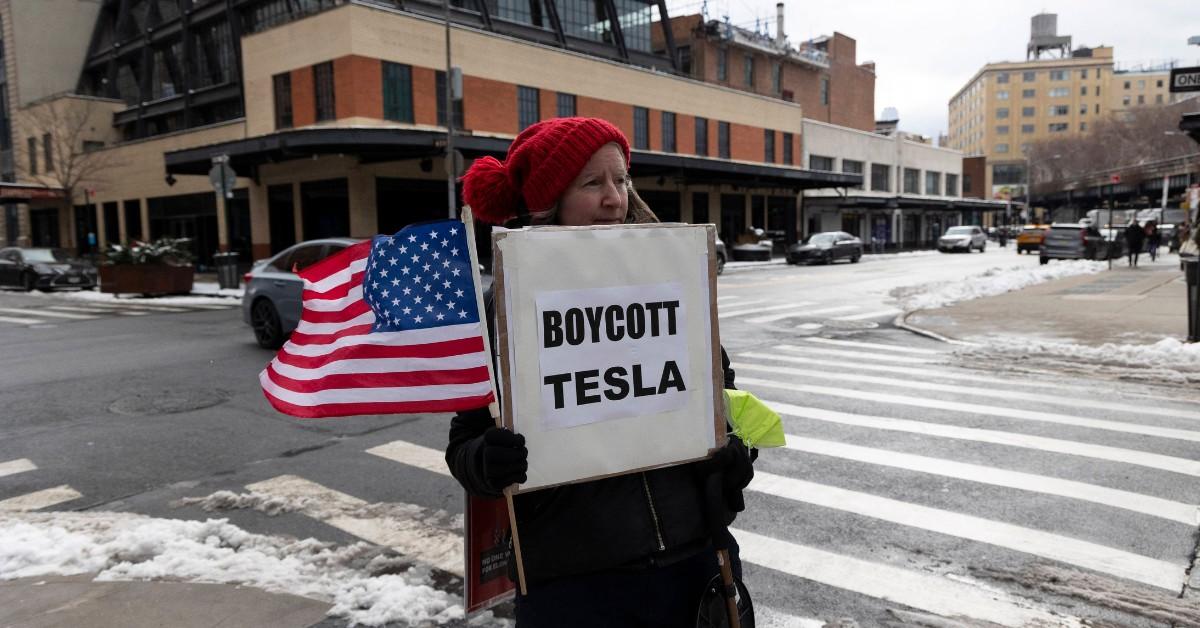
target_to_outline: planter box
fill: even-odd
[[[138,265],[103,265],[99,267],[100,290],[105,293],[120,294],[164,295],[171,294],[189,294],[192,290],[194,278],[194,268],[190,266],[178,266],[162,264],[140,264]]]

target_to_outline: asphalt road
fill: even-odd
[[[783,414],[789,447],[762,452],[736,532],[762,626],[817,626],[840,617],[863,625],[1067,625],[1166,626],[1200,616],[1196,590],[1183,591],[1200,532],[1200,410],[1185,392],[1046,373],[1035,376],[999,375],[980,363],[966,369],[947,358],[948,346],[891,327],[896,311],[887,294],[895,286],[967,277],[997,265],[1036,264],[1036,259],[991,247],[986,254],[883,257],[825,267],[733,268],[719,280],[720,329],[743,388],[755,392]],[[180,497],[204,497],[220,490],[315,498],[315,502],[412,506],[348,521],[343,508],[306,509],[274,516],[249,508],[219,512],[248,531],[347,542],[363,539],[393,547],[417,560],[450,568],[459,563],[453,517],[462,512],[462,493],[439,460],[449,420],[443,414],[298,421],[272,412],[258,390],[257,375],[272,354],[256,347],[237,309],[89,313],[78,301],[0,292],[0,467],[23,459],[36,468],[0,475],[0,509],[33,503],[47,510],[113,510],[192,520],[217,516],[194,506],[173,505]]]

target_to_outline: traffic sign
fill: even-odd
[[[216,193],[227,198],[233,198],[233,189],[236,183],[236,173],[229,164],[227,155],[220,155],[212,159],[213,165],[209,172],[209,179]]]
[[[1121,176],[1118,174],[1112,174],[1114,175],[1110,175],[1110,183],[1115,184],[1119,184],[1121,181]]]
[[[1192,66],[1194,67],[1177,68],[1171,69],[1169,90],[1171,93],[1200,91],[1200,66]]]

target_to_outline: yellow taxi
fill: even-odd
[[[1018,253],[1031,252],[1038,252],[1043,243],[1046,231],[1049,229],[1049,225],[1033,224],[1028,224],[1023,227],[1016,239],[1017,249]]]

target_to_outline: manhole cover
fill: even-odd
[[[224,402],[227,396],[222,392],[211,390],[177,390],[149,393],[136,393],[119,399],[111,404],[108,409],[112,413],[134,416],[150,416],[180,413],[214,406]]]

